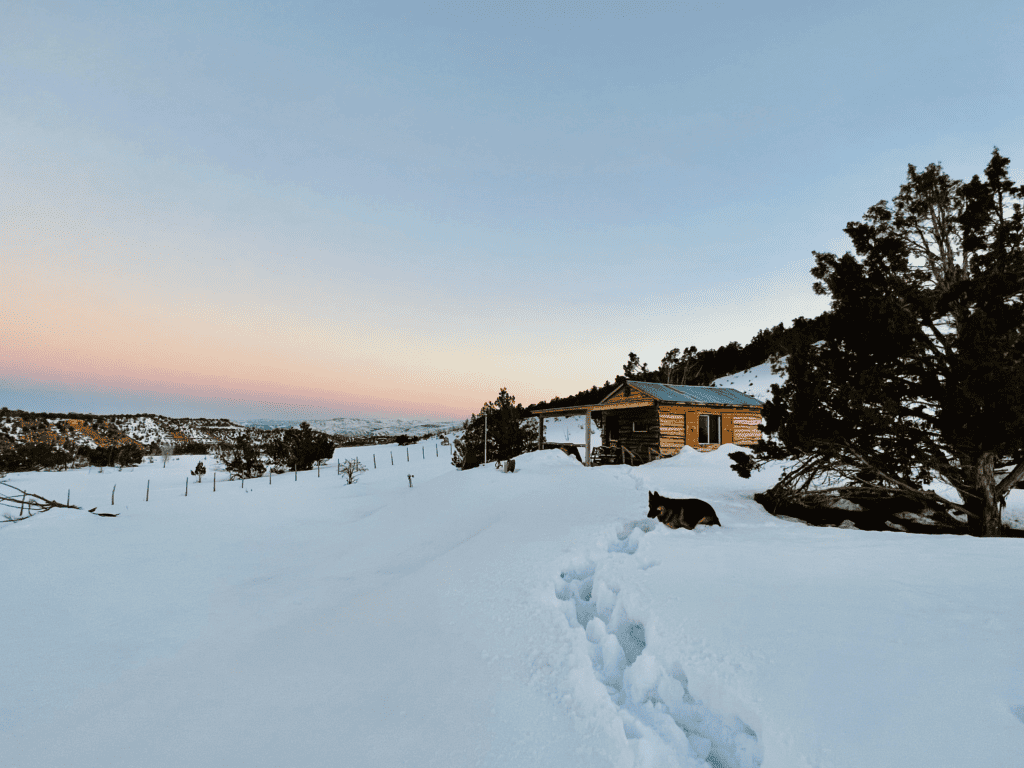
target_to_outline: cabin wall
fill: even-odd
[[[725,407],[663,404],[659,408],[659,417],[660,451],[664,456],[676,455],[685,444],[699,451],[716,450],[720,444],[754,445],[761,436],[757,428],[761,420],[759,410],[753,409]],[[704,414],[721,416],[721,443],[710,445],[699,445],[699,416]]]

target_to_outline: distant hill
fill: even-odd
[[[261,419],[238,423],[225,419],[199,418],[174,418],[151,414],[113,415],[38,413],[15,411],[4,408],[0,410],[0,451],[9,450],[24,444],[43,444],[67,450],[74,447],[97,448],[118,447],[131,443],[138,445],[144,452],[155,452],[160,444],[172,444],[178,449],[186,447],[211,446],[227,440],[234,440],[239,434],[255,432],[258,443],[262,432],[298,427],[301,421]],[[461,427],[461,422],[420,420],[352,418],[341,417],[327,420],[309,420],[313,430],[334,436],[339,444],[388,442],[387,438],[405,435],[416,437],[434,433],[455,431]]]
[[[128,415],[61,414],[0,410],[0,450],[9,449],[21,444],[39,443],[67,449],[73,447],[102,448],[135,443],[145,451],[163,443],[182,445],[189,443],[211,445],[234,437],[247,429],[226,419],[186,418],[173,418],[150,414]]]
[[[307,420],[312,429],[332,435],[380,437],[401,435],[418,436],[459,430],[463,426],[461,421],[374,418],[337,417],[332,419],[320,420]],[[299,425],[300,421],[259,419],[242,422],[244,425],[260,429],[293,428]]]

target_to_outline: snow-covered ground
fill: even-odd
[[[763,402],[767,401],[770,397],[772,383],[782,385],[785,381],[785,375],[773,373],[769,361],[744,371],[717,379],[712,384],[713,386],[731,388],[742,392]]]
[[[544,418],[544,437],[546,442],[555,443],[569,443],[577,445],[586,445],[586,416],[568,416]],[[591,428],[591,447],[601,446],[601,430],[597,423],[596,419],[592,419]]]
[[[121,514],[112,519],[61,509],[0,528],[0,764],[7,766],[572,766],[967,767],[1024,765],[1024,541],[813,528],[772,518],[749,497],[772,483],[770,474],[743,481],[728,469],[727,449],[705,454],[692,451],[641,467],[607,466],[588,469],[556,450],[527,454],[510,475],[487,467],[454,472],[445,445],[338,449],[338,460],[357,456],[371,468],[350,486],[331,469],[239,482],[212,481],[213,459],[202,485],[185,484],[191,456],[119,472],[89,470],[11,475],[7,482],[44,495]],[[707,499],[716,509],[723,527],[671,531],[646,517],[648,490]],[[1024,492],[1013,491],[1008,512],[1020,517]]]

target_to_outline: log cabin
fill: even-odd
[[[761,401],[730,388],[666,384],[626,380],[597,404],[531,410],[530,414],[539,418],[539,448],[544,446],[544,417],[586,415],[585,465],[591,465],[591,423],[594,415],[599,413],[603,423],[601,434],[602,456],[626,463],[635,464],[675,455],[686,445],[700,451],[716,450],[721,444],[754,445],[760,440]]]

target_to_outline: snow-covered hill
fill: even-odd
[[[418,436],[458,430],[463,425],[461,421],[373,418],[340,417],[326,420],[307,420],[312,429],[329,434],[352,436],[360,435],[375,436],[396,436],[401,435]],[[300,422],[296,421],[260,419],[243,422],[245,425],[265,429],[297,427]]]
[[[336,461],[357,458],[369,468],[353,486],[329,469],[229,483],[211,458],[202,485],[187,475],[195,457],[125,469],[13,474],[6,481],[44,496],[120,514],[116,519],[61,509],[0,527],[0,633],[0,763],[13,766],[383,766],[606,768],[981,767],[1019,765],[1024,748],[1023,539],[996,540],[808,527],[772,517],[750,497],[774,483],[777,470],[743,480],[729,470],[728,450],[693,452],[644,465],[586,468],[555,450],[519,456],[514,474],[487,466],[459,473],[450,464],[451,447],[432,439],[418,445],[338,448]],[[672,531],[646,516],[650,491],[709,501],[722,527]],[[1024,519],[1024,491],[1012,491],[1006,519]]]
[[[772,362],[766,362],[744,371],[717,379],[713,382],[711,386],[733,388],[765,403],[770,397],[772,384],[783,385],[785,378],[783,374],[772,373]]]
[[[134,442],[146,447],[166,443],[177,444],[193,442],[210,444],[233,438],[246,428],[226,419],[194,418],[173,418],[150,414],[132,415],[86,415],[25,414],[21,412],[8,412],[0,416],[0,450],[24,443],[42,443],[69,449],[74,445],[95,448]]]
[[[0,451],[25,443],[43,443],[69,449],[74,445],[92,448],[136,442],[144,448],[160,444],[181,444],[189,442],[211,445],[233,439],[248,429],[267,430],[298,427],[301,421],[261,419],[237,423],[224,419],[198,418],[173,418],[150,414],[97,416],[87,415],[26,414],[19,412],[8,412],[0,416]],[[459,430],[462,422],[402,419],[337,418],[309,421],[313,429],[327,434],[376,439],[406,435],[417,437]]]

